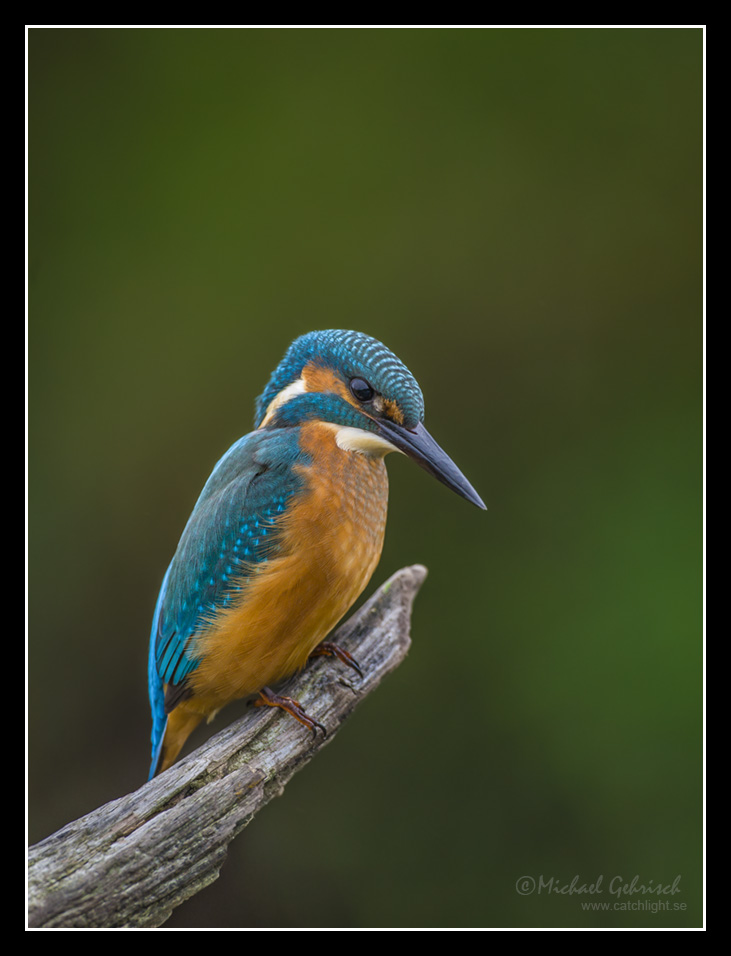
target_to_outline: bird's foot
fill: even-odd
[[[332,642],[323,641],[312,651],[310,658],[318,656],[334,656],[344,664],[354,669],[362,679],[363,673],[361,668],[355,658],[348,652],[338,645]]]
[[[323,736],[327,736],[326,728],[308,715],[297,701],[290,697],[276,694],[268,686],[259,691],[260,698],[253,701],[255,706],[262,706],[277,707],[287,712],[299,722],[311,730],[315,737],[318,729],[322,731]]]

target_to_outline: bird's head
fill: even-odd
[[[381,342],[362,333],[344,330],[326,330],[307,333],[293,342],[256,403],[255,428],[291,427],[313,419],[333,424],[337,443],[344,450],[382,456],[391,451],[401,451],[461,496],[484,509],[485,504],[458,468],[430,436],[423,425],[424,403],[420,387],[408,368]]]

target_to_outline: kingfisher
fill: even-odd
[[[380,341],[357,331],[328,330],[306,333],[292,343],[255,404],[254,430],[237,440],[215,466],[196,503],[162,583],[153,616],[148,663],[149,694],[153,720],[150,779],[173,764],[190,734],[203,719],[211,720],[228,702],[258,694],[256,705],[283,708],[313,732],[326,730],[292,698],[278,695],[271,687],[304,667],[310,657],[326,653],[359,671],[357,660],[326,638],[369,583],[382,552],[387,514],[388,481],[384,458],[390,452],[402,452],[462,497],[484,510],[479,494],[425,429],[422,391],[407,367]]]

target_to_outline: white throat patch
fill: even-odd
[[[390,452],[401,452],[398,448],[386,439],[373,432],[355,427],[334,425],[336,445],[343,450],[350,452],[354,451],[373,456],[381,457]]]

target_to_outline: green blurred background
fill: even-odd
[[[424,563],[430,573],[415,606],[412,653],[333,741],[236,840],[218,881],[173,913],[169,927],[691,927],[702,923],[702,409],[703,359],[702,160],[703,32],[699,29],[375,30],[33,29],[29,30],[29,835],[31,842],[144,782],[148,764],[147,637],[158,586],[198,492],[220,454],[251,426],[254,400],[292,338],[313,328],[354,327],[384,340],[412,369],[426,394],[427,426],[476,486],[489,508],[480,513],[402,458],[390,458],[391,506],[385,551],[369,591],[403,564]],[[620,909],[585,911],[578,895],[515,891],[520,876],[568,884],[577,875],[583,883],[603,877],[605,892],[591,900],[613,904],[611,878],[680,884],[666,911],[651,913],[636,894]],[[215,724],[222,727],[239,713],[234,705]]]

